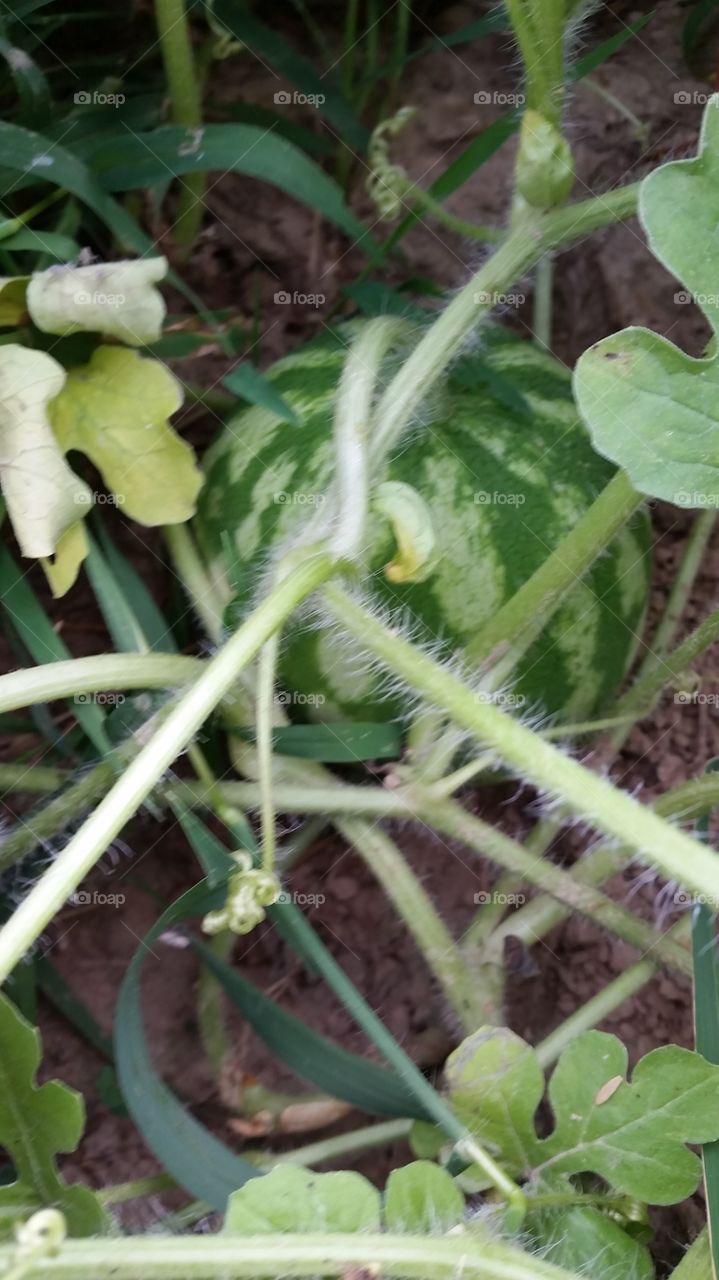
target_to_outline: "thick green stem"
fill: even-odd
[[[129,753],[124,744],[122,748],[106,757],[89,772],[75,781],[64,791],[41,809],[24,815],[22,822],[4,837],[0,846],[0,873],[16,863],[45,841],[55,840],[57,835],[109,789],[128,759]],[[140,746],[133,741],[137,750]]]
[[[276,632],[263,647],[260,655],[258,677],[256,722],[261,802],[260,816],[261,820],[262,868],[271,875],[274,871],[276,850],[276,822],[273,795],[273,765],[272,761],[274,710],[275,676],[280,635]]]
[[[383,1277],[415,1280],[511,1280],[578,1280],[574,1274],[482,1234],[460,1234],[453,1236],[372,1235],[360,1232],[352,1235],[284,1234],[256,1236],[209,1235],[172,1237],[141,1236],[92,1240],[67,1240],[57,1257],[44,1259],[28,1273],[28,1280],[94,1280],[101,1275],[117,1280],[218,1280],[271,1280],[280,1275],[296,1280],[317,1275],[339,1277],[370,1267]],[[14,1255],[13,1245],[0,1248],[0,1268],[7,1269]]]
[[[543,937],[566,918],[571,912],[558,901],[543,895],[534,899],[498,927],[492,937],[492,945],[496,950],[505,936],[514,936],[529,945]],[[711,774],[682,784],[655,800],[654,809],[659,816],[689,821],[709,812],[719,804],[719,789],[711,785]],[[628,860],[627,848],[615,845],[603,845],[594,849],[576,864],[571,873],[574,878],[584,884],[597,885],[604,883],[625,866]]]
[[[102,655],[58,661],[12,672],[0,677],[0,713],[55,700],[66,696],[79,695],[78,701],[91,701],[90,695],[108,690],[131,689],[170,689],[196,680],[206,664],[192,657],[160,653],[134,654],[124,653]]]
[[[202,126],[202,107],[199,83],[195,66],[184,0],[155,0],[156,23],[169,92],[173,122],[189,129],[196,129]],[[176,240],[182,246],[191,247],[201,225],[204,195],[206,187],[206,173],[196,172],[184,176],[181,180],[176,222],[174,227]]]
[[[647,672],[615,705],[614,712],[619,715],[634,713],[639,714],[644,710],[650,708],[655,697],[661,692],[668,682],[675,679],[688,669],[694,660],[719,637],[719,608],[701,622],[676,649],[651,667]]]
[[[492,702],[476,700],[473,689],[387,627],[340,586],[334,585],[326,587],[324,596],[335,618],[387,667],[484,744],[492,747],[518,774],[542,790],[566,803],[571,811],[600,831],[633,848],[641,860],[657,867],[665,875],[692,890],[719,900],[719,859],[717,855],[659,818],[656,814],[558,750],[520,722],[512,718]]]
[[[288,1164],[309,1167],[352,1154],[357,1154],[379,1146],[407,1138],[413,1125],[412,1121],[401,1119],[377,1123],[327,1138],[278,1154],[273,1154],[244,1152],[245,1157],[252,1156],[253,1160],[264,1168],[272,1168],[279,1164]]]
[[[384,318],[370,321],[350,347],[341,375],[334,418],[334,436],[336,465],[335,492],[329,496],[334,508],[331,516],[334,526],[331,537],[331,544],[338,558],[354,559],[364,548],[366,541],[366,528],[370,497],[369,434],[373,402],[382,361],[389,350],[408,329],[407,322],[396,318]]]
[[[179,701],[150,740],[88,820],[45,873],[0,933],[0,982],[5,979],[129,819],[152,790],[166,770],[237,680],[239,672],[254,658],[262,645],[281,625],[292,610],[335,571],[334,557],[318,553],[302,563],[279,584],[208,664],[199,679]]]
[[[0,792],[16,791],[25,793],[44,794],[57,790],[66,782],[68,772],[50,766],[34,765],[30,763],[0,763]]]
[[[163,526],[163,537],[170,553],[175,571],[183,584],[206,634],[216,643],[220,640],[223,626],[222,619],[224,604],[222,593],[212,582],[206,569],[201,560],[190,531],[186,525]]]
[[[431,970],[438,980],[449,1005],[465,1032],[474,1032],[483,1020],[483,1012],[475,978],[463,960],[458,947],[421,884],[392,840],[379,828],[359,818],[348,818],[337,820],[336,825],[341,834],[358,849],[363,859],[375,875],[407,926]]]
[[[489,824],[470,814],[458,803],[451,801],[433,804],[430,799],[421,816],[444,834],[457,839],[528,882],[542,888],[571,910],[576,910],[640,950],[652,950],[663,963],[688,976],[692,972],[691,957],[687,950],[657,933],[651,925],[637,917],[592,886],[578,880],[575,876],[552,863],[539,858]]]
[[[553,550],[547,547],[547,557],[539,568],[490,620],[480,631],[468,649],[468,660],[473,663],[485,661],[501,648],[502,655],[498,663],[497,679],[504,680],[518,659],[542,630],[569,591],[573,588],[644,500],[633,488],[624,472],[618,471],[581,519]]]
[[[494,300],[538,261],[549,250],[610,222],[636,213],[638,184],[590,200],[541,214],[532,214],[520,222],[427,331],[390,383],[381,399],[375,415],[376,428],[371,443],[373,459],[384,457],[391,451],[434,382],[446,369],[471,333],[496,305]]]

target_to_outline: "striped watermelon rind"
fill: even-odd
[[[396,550],[390,527],[384,519],[375,518],[361,576],[373,600],[408,624],[415,638],[447,656],[463,651],[490,617],[522,585],[581,516],[615,472],[613,466],[594,452],[571,399],[570,372],[546,353],[497,329],[487,331],[480,355],[459,361],[438,395],[425,422],[401,441],[383,477],[413,485],[429,508],[437,542],[437,566],[422,583],[389,583],[383,570]],[[235,618],[250,609],[274,555],[321,503],[333,476],[332,414],[337,383],[346,351],[346,335],[319,338],[275,364],[266,376],[295,411],[300,425],[287,425],[266,409],[253,405],[231,420],[205,456],[206,479],[194,524],[200,552],[214,581],[232,602]],[[649,569],[649,523],[640,513],[607,548],[524,656],[511,692],[512,702],[568,720],[593,714],[606,704],[620,684],[638,645],[647,601]],[[407,698],[390,690],[353,644],[330,626],[301,617],[286,633],[279,675],[297,718],[384,720],[406,713]]]

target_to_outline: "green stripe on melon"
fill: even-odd
[[[492,328],[479,357],[463,359],[433,400],[425,423],[406,435],[389,463],[385,478],[413,485],[429,508],[437,542],[438,566],[423,583],[388,583],[383,570],[395,551],[390,526],[375,516],[362,577],[374,600],[411,627],[414,637],[448,656],[463,650],[497,609],[525,582],[584,512],[612,476],[613,466],[594,452],[574,407],[568,370],[532,346]],[[347,346],[341,338],[322,337],[277,363],[266,376],[298,415],[300,426],[279,422],[270,411],[253,406],[234,417],[205,456],[206,477],[194,526],[200,551],[214,579],[234,601],[233,615],[249,610],[274,555],[314,513],[330,483],[333,469],[332,416],[335,392]],[[614,694],[633,656],[641,632],[648,591],[649,521],[641,514],[615,539],[526,654],[512,690],[526,706],[569,719],[597,712]],[[309,710],[316,719],[388,719],[400,715],[407,708],[399,692],[388,693],[380,676],[338,632],[303,620],[288,630],[279,675],[301,718]]]

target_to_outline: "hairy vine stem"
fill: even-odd
[[[448,714],[454,722],[494,749],[518,774],[569,806],[571,811],[606,834],[635,850],[642,861],[654,864],[669,878],[712,899],[719,899],[719,859],[714,853],[673,827],[608,782],[565,755],[490,702],[476,701],[473,689],[391,630],[336,583],[325,587],[324,597],[335,619],[378,657],[383,665]]]
[[[141,750],[101,803],[45,873],[0,932],[0,981],[4,981],[35,940],[158,782],[167,767],[188,744],[209,714],[228,692],[245,666],[255,657],[264,642],[272,636],[292,610],[335,571],[335,559],[327,552],[314,554],[291,571],[207,665],[201,676],[170,712],[147,745]]]
[[[27,1280],[94,1280],[98,1275],[112,1276],[114,1280],[215,1280],[220,1275],[230,1280],[270,1280],[278,1276],[297,1278],[320,1275],[340,1277],[368,1267],[385,1277],[405,1277],[409,1280],[455,1280],[459,1274],[466,1280],[577,1280],[574,1274],[511,1246],[491,1239],[481,1231],[448,1236],[422,1236],[360,1233],[353,1235],[284,1234],[256,1236],[210,1235],[173,1237],[142,1235],[118,1239],[68,1240],[56,1257],[46,1258],[27,1272]],[[5,1270],[13,1257],[11,1247],[0,1247],[0,1266]]]

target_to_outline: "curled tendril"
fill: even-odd
[[[203,919],[203,930],[209,934],[216,934],[226,929],[240,935],[248,934],[265,919],[265,908],[276,902],[281,892],[280,882],[275,875],[253,866],[251,855],[245,851],[236,851],[231,855],[238,868],[229,879],[227,897],[223,908],[208,913]]]
[[[15,1227],[16,1244],[11,1265],[8,1271],[3,1273],[6,1280],[23,1280],[30,1270],[35,1270],[36,1265],[44,1259],[57,1255],[66,1237],[67,1231],[65,1218],[59,1210],[49,1208],[40,1210],[32,1215],[27,1221]]]
[[[368,150],[368,160],[370,171],[366,186],[381,218],[390,220],[398,216],[402,208],[402,198],[413,185],[403,167],[391,162],[389,152],[390,142],[405,126],[415,113],[413,107],[403,107],[393,116],[381,122],[372,132]]]

